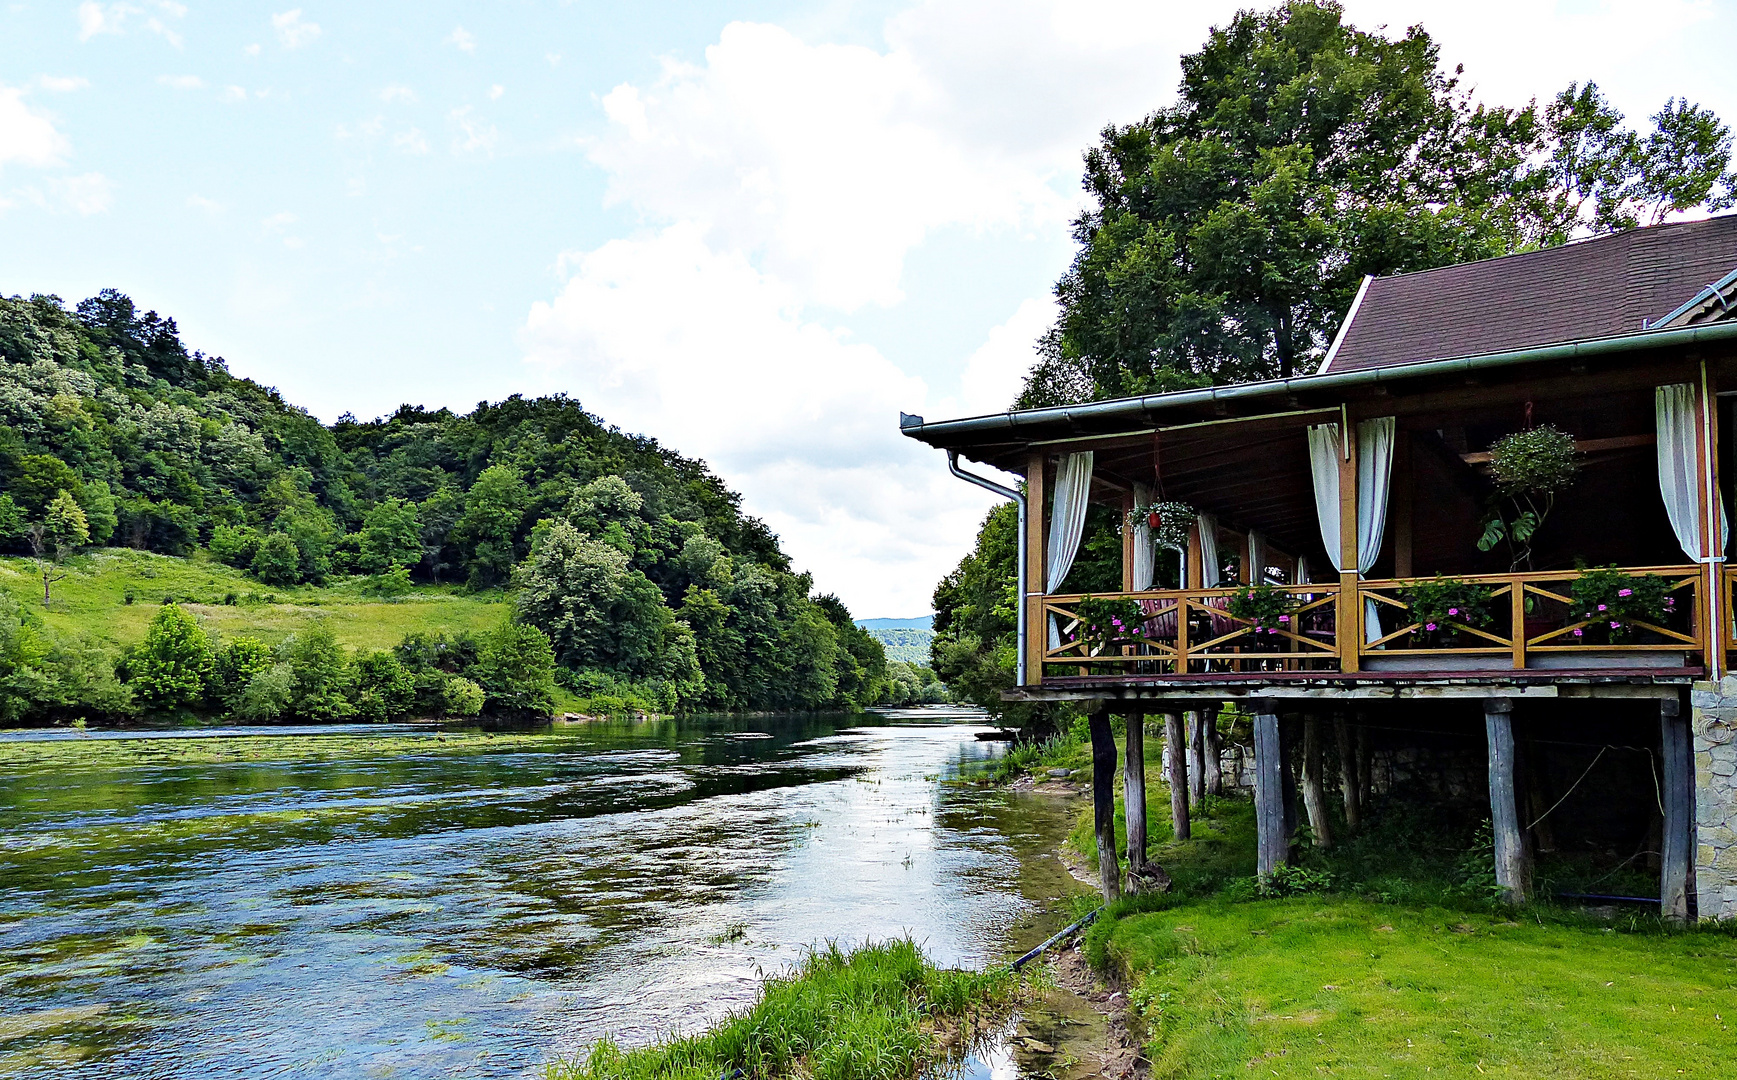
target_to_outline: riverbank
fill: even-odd
[[[1487,857],[1442,845],[1442,832],[1399,804],[1376,806],[1363,830],[1330,853],[1307,851],[1302,865],[1266,896],[1255,886],[1252,811],[1240,798],[1209,799],[1192,822],[1194,839],[1177,843],[1168,823],[1169,792],[1148,763],[1150,855],[1175,881],[1171,892],[1130,897],[1112,905],[1085,936],[1081,953],[1096,974],[1124,993],[1152,1077],[1194,1080],[1258,1070],[1277,1076],[1534,1077],[1725,1076],[1737,1049],[1737,936],[1727,928],[1672,928],[1651,917],[1538,904],[1515,910],[1493,904],[1478,874]],[[1090,763],[1083,740],[1064,738],[1016,757],[1003,782],[1054,787],[1086,795],[1067,850],[1080,867],[1095,867],[1097,853],[1083,773],[1052,779],[1050,770],[1079,770]],[[1148,738],[1149,754],[1157,758],[1159,739]]]

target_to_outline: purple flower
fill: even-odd
[[[1425,629],[1428,631],[1435,631],[1437,628],[1437,624],[1432,622],[1431,623],[1427,623]]]
[[[1459,609],[1455,608],[1450,608],[1447,613],[1451,616],[1457,616],[1460,614]]]
[[[1620,621],[1613,620],[1609,623],[1610,629],[1620,629],[1622,624],[1621,625]]]
[[[1675,603],[1674,598],[1667,597],[1664,601],[1664,604],[1667,609],[1673,608]]]
[[[1597,605],[1597,611],[1603,611],[1607,610],[1607,605],[1603,604]]]
[[[1583,630],[1579,629],[1576,629],[1572,631],[1573,636],[1578,637],[1583,636]]]
[[[1620,589],[1617,595],[1620,597],[1628,597],[1633,594],[1633,590],[1629,588]]]
[[[1289,615],[1279,615],[1278,618],[1278,622],[1283,623],[1287,623],[1291,620]]]

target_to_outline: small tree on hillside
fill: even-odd
[[[40,565],[43,579],[45,608],[51,603],[50,589],[52,582],[64,579],[64,575],[55,575],[54,570],[68,554],[89,542],[90,535],[86,517],[82,509],[68,491],[63,490],[45,507],[42,517],[27,527],[26,536]]]
[[[399,498],[386,498],[367,512],[358,540],[360,552],[357,567],[368,574],[384,574],[401,567],[413,566],[422,558],[424,551],[416,504]]]
[[[197,706],[204,700],[215,674],[215,654],[210,641],[193,616],[174,603],[163,605],[149,626],[144,642],[133,649],[127,660],[129,682],[137,701],[149,711],[164,712]]]

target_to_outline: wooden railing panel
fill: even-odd
[[[1709,649],[1737,650],[1737,620],[1723,618],[1721,627],[1706,626],[1705,576],[1695,567],[1626,568],[1627,574],[1665,577],[1677,606],[1667,619],[1639,624],[1639,640],[1616,643],[1592,640],[1593,621],[1573,618],[1570,589],[1578,570],[1465,576],[1457,580],[1488,587],[1491,619],[1485,626],[1449,622],[1450,636],[1426,635],[1403,597],[1407,588],[1431,579],[1360,581],[1348,596],[1338,583],[1285,586],[1299,601],[1288,624],[1272,634],[1230,614],[1227,607],[1237,588],[1161,590],[1097,595],[1139,601],[1145,610],[1144,639],[1094,646],[1075,608],[1084,595],[1042,596],[1035,622],[1046,635],[1038,652],[1047,674],[1109,677],[1166,676],[1214,673],[1315,672],[1326,674],[1345,671],[1345,652],[1357,654],[1355,669],[1430,671],[1429,658],[1442,658],[1441,672],[1537,668],[1546,656],[1586,656],[1593,666],[1611,664],[1610,654],[1633,655],[1636,667],[1670,667],[1669,654],[1706,654]],[[1375,641],[1363,641],[1364,608],[1374,603],[1381,629]],[[1737,567],[1723,574],[1727,612],[1737,611]],[[1054,618],[1062,643],[1051,648],[1046,636]],[[1347,643],[1341,625],[1358,639]]]

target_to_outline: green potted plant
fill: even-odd
[[[1282,635],[1294,631],[1295,611],[1298,605],[1297,596],[1284,589],[1265,582],[1251,586],[1240,587],[1229,596],[1227,610],[1233,618],[1250,621],[1253,642],[1256,647],[1277,648],[1289,644]]]
[[[1414,644],[1429,647],[1453,646],[1458,643],[1463,628],[1486,629],[1493,623],[1491,588],[1438,574],[1432,580],[1415,583],[1399,591],[1399,597],[1408,607],[1416,624],[1410,635]]]
[[[1505,436],[1490,447],[1490,468],[1498,497],[1484,521],[1484,531],[1477,544],[1480,551],[1489,551],[1498,544],[1506,544],[1511,556],[1510,571],[1533,568],[1532,542],[1552,509],[1556,494],[1571,485],[1577,477],[1579,466],[1573,437],[1550,425],[1541,425]]]
[[[1640,623],[1662,625],[1675,614],[1676,602],[1665,579],[1655,576],[1624,574],[1613,565],[1585,570],[1570,586],[1571,622],[1585,622],[1571,632],[1573,643],[1621,644],[1631,642],[1642,629]]]
[[[1087,595],[1073,606],[1080,623],[1080,632],[1094,654],[1125,645],[1134,644],[1145,640],[1148,617],[1137,601],[1111,597],[1096,597]]]

